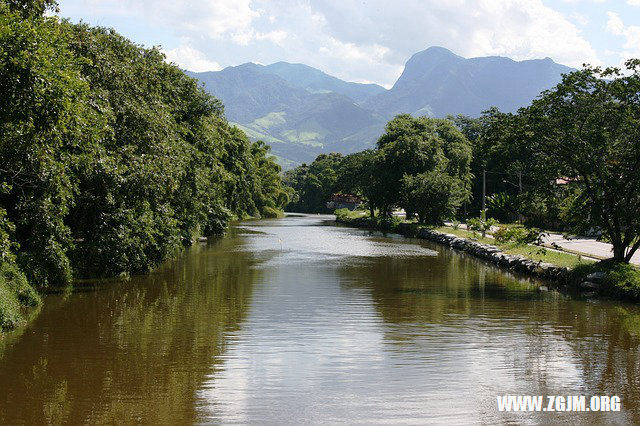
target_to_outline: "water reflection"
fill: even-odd
[[[64,300],[63,296],[49,297],[41,315],[19,336],[8,336],[8,343],[0,363],[0,382],[4,391],[0,394],[0,424],[75,423],[129,423],[141,421],[148,423],[192,422],[196,420],[194,393],[205,376],[218,368],[217,362],[213,362],[226,348],[226,334],[236,331],[245,317],[253,288],[260,271],[246,267],[254,262],[250,253],[237,253],[233,256],[227,255],[237,242],[232,239],[222,239],[208,248],[196,247],[184,257],[147,276],[133,278],[126,282],[92,286]]]
[[[120,284],[91,287],[88,291],[49,300],[37,320],[20,334],[8,337],[0,365],[0,382],[8,391],[0,397],[0,422],[183,423],[461,423],[640,423],[640,312],[638,306],[579,300],[559,293],[537,291],[536,281],[508,274],[488,264],[427,242],[327,225],[323,216],[241,223],[232,235],[206,247],[199,247],[151,275]],[[503,394],[550,395],[620,395],[623,399],[623,413],[499,413],[494,396]]]

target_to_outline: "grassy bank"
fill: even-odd
[[[595,280],[597,285],[601,286],[599,292],[608,296],[637,302],[640,301],[640,270],[635,265],[619,263],[613,263],[610,259],[594,263],[577,266],[573,271],[573,280],[574,284],[579,284],[585,281]],[[596,274],[603,274],[607,278],[599,279]]]
[[[463,238],[472,238],[486,244],[490,244],[500,248],[504,253],[523,256],[535,261],[549,263],[556,265],[573,269],[578,266],[591,264],[596,262],[571,253],[548,249],[536,245],[522,244],[514,242],[500,242],[488,237],[483,238],[480,234],[465,230],[446,226],[435,228],[436,231],[446,233],[453,234]]]

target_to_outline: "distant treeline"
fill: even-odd
[[[270,149],[261,142],[251,143],[243,132],[229,125],[224,117],[222,104],[199,88],[196,82],[175,66],[167,64],[159,49],[143,49],[111,30],[73,24],[45,14],[57,6],[52,0],[0,0],[0,193],[0,329],[9,328],[20,321],[20,305],[39,304],[38,290],[68,285],[74,277],[91,277],[143,272],[171,256],[199,236],[222,233],[231,217],[274,216],[288,203],[288,189],[281,184],[280,168],[268,153]]]
[[[288,207],[292,211],[313,212],[327,212],[326,201],[333,192],[357,193],[365,198],[372,217],[377,209],[381,216],[389,216],[395,207],[403,207],[410,216],[417,215],[422,222],[437,222],[443,217],[452,216],[461,205],[470,198],[472,148],[468,139],[450,120],[404,115],[398,116],[387,124],[385,134],[380,137],[375,150],[368,150],[344,156],[340,154],[321,155],[310,165],[303,165],[285,174],[285,182],[295,190],[295,195]]]
[[[613,245],[613,257],[616,262],[628,262],[640,246],[640,60],[628,60],[625,73],[616,68],[601,69],[589,67],[564,75],[561,83],[551,90],[543,92],[531,105],[511,115],[492,108],[478,118],[460,116],[438,119],[401,115],[390,121],[374,149],[344,156],[337,154],[320,155],[309,165],[305,164],[285,174],[285,182],[296,191],[287,209],[305,212],[327,212],[326,202],[332,193],[350,193],[362,196],[371,215],[383,220],[389,219],[393,208],[404,208],[408,219],[416,218],[422,223],[436,225],[447,219],[460,220],[481,216],[484,185],[486,192],[487,215],[506,224],[518,220],[535,227],[583,233],[596,232]]]

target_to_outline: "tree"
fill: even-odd
[[[471,160],[471,144],[450,120],[421,117],[415,118],[407,114],[401,114],[387,124],[385,132],[377,142],[377,153],[375,165],[376,178],[373,184],[377,203],[383,215],[390,216],[393,205],[399,205],[405,209],[409,216],[416,212],[412,210],[413,204],[406,204],[407,198],[401,196],[403,185],[403,179],[406,175],[413,176],[434,170],[438,170],[460,180],[465,187],[469,185],[471,177],[469,167]]]
[[[403,179],[403,203],[411,211],[417,213],[420,224],[440,225],[444,219],[454,216],[456,211],[469,196],[468,186],[460,179],[441,170],[434,170],[414,176],[406,175]]]
[[[68,45],[71,35],[67,27],[61,26],[56,18],[41,17],[42,8],[49,2],[0,2],[0,121],[0,185],[8,189],[0,194],[0,205],[6,210],[8,218],[16,227],[14,235],[20,249],[17,255],[18,262],[31,283],[41,287],[71,283],[72,269],[68,255],[73,246],[71,231],[65,220],[73,200],[73,184],[70,158],[90,144],[92,139],[102,137],[100,121],[89,101],[89,86],[82,77],[80,65],[82,61],[77,59]]]
[[[22,18],[29,18],[40,17],[47,11],[57,11],[57,2],[54,0],[2,0],[0,3],[5,3],[10,11],[19,13]]]
[[[338,183],[338,172],[343,159],[342,153],[331,153],[329,154],[321,154],[309,165],[304,164],[293,170],[289,171],[285,174],[285,183],[295,190],[294,202],[290,203],[287,209],[300,212],[327,212],[326,203],[333,192],[339,192]]]
[[[616,68],[601,69],[587,66],[583,69],[563,76],[562,82],[552,90],[546,92],[528,108],[522,111],[533,137],[529,140],[534,154],[532,158],[540,174],[546,178],[546,190],[557,177],[570,180],[590,202],[581,204],[590,211],[584,216],[589,222],[602,228],[613,244],[613,259],[617,262],[628,262],[640,246],[640,163],[640,60],[626,61],[628,76]]]
[[[377,189],[380,185],[376,171],[377,153],[370,149],[345,156],[338,169],[338,175],[337,186],[340,192],[352,193],[363,197],[369,208],[371,218],[375,216],[375,210],[378,205],[377,193]]]

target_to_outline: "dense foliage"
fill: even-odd
[[[628,262],[640,246],[640,126],[640,60],[629,60],[626,74],[615,68],[603,69],[587,67],[564,76],[562,82],[553,89],[545,92],[527,108],[523,108],[516,114],[502,114],[494,112],[484,117],[484,124],[478,144],[487,155],[484,165],[489,169],[523,173],[525,184],[512,208],[525,215],[528,222],[537,226],[570,230],[580,234],[591,231],[601,233],[613,246],[613,256],[616,261]],[[502,207],[507,207],[509,203],[503,198]]]
[[[2,271],[11,270],[20,285],[8,293],[20,295],[24,277],[38,289],[68,285],[74,276],[110,275],[145,271],[177,252],[199,235],[220,234],[231,217],[274,216],[288,201],[288,192],[281,184],[280,171],[262,142],[250,143],[245,134],[225,121],[221,102],[207,94],[176,66],[167,64],[160,50],[141,48],[111,30],[71,24],[54,17],[46,17],[43,12],[56,6],[52,1],[0,1],[0,124],[0,242]],[[14,284],[1,285],[4,291]]]
[[[626,73],[616,68],[602,69],[589,67],[567,74],[555,88],[545,92],[528,107],[511,114],[492,108],[478,118],[458,116],[442,120],[401,115],[389,122],[375,149],[342,157],[334,154],[321,156],[310,166],[304,166],[288,173],[298,198],[289,208],[305,211],[322,211],[327,197],[334,192],[347,192],[361,195],[369,205],[371,217],[377,211],[386,218],[394,208],[404,208],[408,217],[417,215],[420,222],[433,224],[454,216],[467,219],[480,216],[485,223],[488,219],[481,209],[485,187],[488,216],[507,222],[519,221],[530,227],[597,234],[613,244],[613,260],[627,263],[640,247],[640,96],[640,60],[628,60]]]
[[[528,108],[522,112],[531,133],[531,149],[536,153],[533,160],[539,174],[546,176],[567,177],[579,190],[575,200],[582,209],[583,225],[600,227],[609,238],[613,246],[615,260],[628,262],[640,245],[640,143],[640,60],[627,61],[628,74],[624,75],[617,69],[586,68],[565,76],[562,82],[552,91],[546,92]]]
[[[296,191],[297,198],[287,207],[292,210],[307,212],[326,211],[326,201],[332,193],[340,192],[357,194],[366,199],[372,216],[377,209],[383,217],[390,218],[393,207],[405,208],[408,218],[417,215],[420,222],[436,224],[454,215],[456,211],[469,196],[471,151],[471,144],[450,120],[421,117],[416,118],[403,113],[387,124],[385,133],[380,137],[376,149],[343,156],[339,154],[320,155],[311,165],[303,165],[286,173],[285,181]]]

